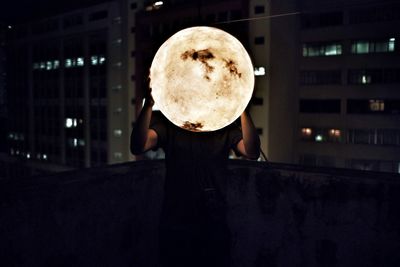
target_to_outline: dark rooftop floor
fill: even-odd
[[[226,185],[228,222],[232,240],[231,249],[232,266],[399,266],[400,256],[400,175],[338,169],[317,168],[249,161],[231,161]],[[122,164],[101,168],[86,169],[42,177],[0,181],[0,266],[158,266],[158,225],[163,193],[163,182],[164,166],[163,161],[143,161]]]

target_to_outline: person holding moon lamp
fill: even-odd
[[[226,219],[226,197],[224,189],[224,185],[229,178],[227,172],[227,165],[231,149],[239,156],[254,160],[258,159],[260,152],[260,140],[249,113],[245,109],[240,116],[240,127],[235,121],[219,129],[202,131],[203,123],[185,121],[182,125],[178,125],[168,117],[158,112],[153,112],[154,101],[150,84],[145,97],[145,101],[131,135],[131,151],[135,156],[152,149],[163,148],[165,155],[166,173],[164,187],[164,198],[159,230],[160,234],[159,244],[161,267],[193,266],[222,267],[230,265],[230,234]],[[213,49],[195,49],[185,49],[181,55],[182,61],[196,61],[206,74],[208,70],[214,71],[217,54]],[[236,79],[240,79],[239,70],[229,66],[227,60],[222,67]],[[211,72],[209,77],[203,76],[205,84],[214,78]],[[151,79],[156,78],[151,70]],[[229,60],[232,64],[237,61]],[[165,89],[158,86],[158,90]]]

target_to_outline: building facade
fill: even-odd
[[[156,51],[167,38],[183,28],[200,25],[221,28],[238,38],[249,52],[255,68],[255,88],[250,110],[260,136],[262,149],[270,161],[334,167],[341,167],[393,172],[399,172],[400,154],[400,94],[397,90],[400,82],[399,39],[400,5],[393,1],[331,1],[297,0],[279,1],[263,0],[183,1],[179,0],[161,1],[119,0],[83,9],[12,28],[7,48],[11,63],[7,64],[10,112],[13,118],[10,122],[8,136],[10,154],[33,162],[74,168],[95,166],[136,159],[129,153],[129,135],[142,104],[149,69]]]
[[[321,166],[340,167],[393,172],[400,172],[400,106],[399,75],[400,69],[399,48],[400,4],[393,1],[334,1],[307,1],[271,1],[271,15],[297,13],[299,14],[269,20],[271,34],[270,67],[270,84],[271,92],[269,98],[270,111],[269,152],[271,160]]]
[[[134,91],[126,84],[124,60],[122,30],[121,6],[119,2],[109,2],[27,24],[17,25],[10,30],[7,46],[9,59],[8,70],[8,96],[11,118],[8,136],[10,154],[46,166],[54,165],[54,169],[66,167],[78,168],[96,166],[130,160],[129,146],[130,124],[124,115],[133,112],[130,93]]]

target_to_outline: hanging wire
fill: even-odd
[[[378,0],[364,0],[359,2],[346,2],[341,5],[324,4],[324,5],[319,4],[313,8],[306,7],[300,11],[297,11],[272,15],[256,17],[252,17],[234,20],[230,20],[218,22],[214,23],[217,25],[220,24],[224,24],[240,22],[249,21],[266,20],[274,18],[297,15],[302,14],[320,12],[327,12],[336,10],[341,9],[341,10],[346,9],[360,7],[361,9],[371,7],[373,6],[376,7],[387,5],[400,3],[400,1],[398,0],[376,1]]]
[[[267,16],[255,17],[251,18],[239,19],[235,20],[231,20],[220,22],[215,23],[217,24],[224,24],[238,22],[249,21],[258,20],[262,20],[274,18],[279,17],[290,16],[299,14],[302,12],[291,12],[289,13],[285,13],[273,15]]]

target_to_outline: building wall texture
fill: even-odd
[[[309,169],[292,166],[243,161],[232,161],[226,185],[228,206],[228,219],[232,242],[232,266],[397,266],[400,261],[400,217],[400,176],[370,172],[315,168]],[[0,266],[156,266],[158,254],[158,221],[162,202],[164,165],[162,161],[142,161],[102,168],[81,170],[36,179],[0,180]]]

